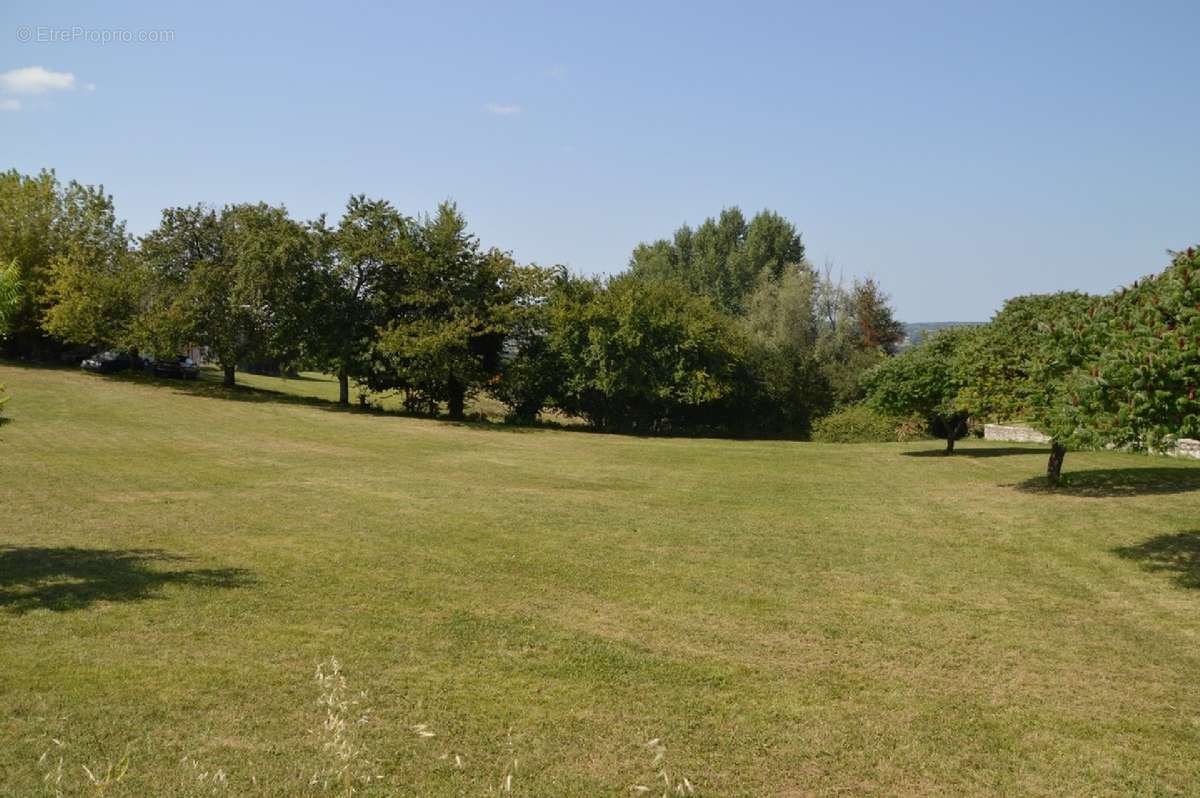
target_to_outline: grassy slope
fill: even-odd
[[[293,378],[265,376],[240,372],[236,375],[238,384],[261,391],[286,394],[290,396],[333,402],[338,400],[338,385],[336,377],[316,372],[304,372]],[[466,409],[468,417],[481,416],[496,422],[504,421],[508,409],[501,403],[485,394],[468,398]],[[367,394],[371,404],[376,409],[399,413],[403,411],[403,402],[398,393],[389,392],[385,394]],[[545,420],[558,425],[579,425],[581,421],[551,412],[544,414]],[[210,367],[202,371],[202,379],[208,382],[219,382],[220,374],[215,368]],[[350,402],[357,406],[360,388],[351,382],[350,393]]]
[[[198,395],[169,386],[0,364],[0,379],[14,396],[0,441],[0,702],[0,794],[34,795],[55,756],[66,760],[65,786],[128,751],[130,771],[113,795],[201,794],[197,773],[224,768],[231,794],[296,795],[322,761],[313,667],[332,654],[343,660],[351,688],[368,690],[372,721],[353,730],[385,779],[366,794],[475,795],[494,793],[515,757],[514,794],[545,796],[619,795],[655,777],[644,740],[662,737],[670,772],[689,776],[705,795],[1188,793],[1200,782],[1200,590],[1200,465],[1110,453],[1068,456],[1076,487],[1062,495],[1020,487],[1045,466],[1041,451],[968,442],[956,458],[913,456],[939,444],[860,446],[631,438],[545,430],[523,432]],[[437,734],[424,739],[410,729],[421,722]]]

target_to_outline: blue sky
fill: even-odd
[[[386,197],[408,214],[430,210],[444,198],[457,200],[479,237],[528,261],[566,264],[582,274],[619,272],[636,242],[669,235],[681,222],[697,223],[728,205],[777,210],[799,225],[812,261],[881,280],[903,320],[986,319],[1009,295],[1072,288],[1101,292],[1164,266],[1164,251],[1200,241],[1200,59],[1195,58],[1200,3],[1176,3],[732,4],[434,4],[389,7],[355,3],[51,3],[7,0],[0,15],[0,166],[30,171],[53,166],[62,177],[106,185],[135,234],[153,228],[164,205],[265,200],[285,204],[298,217],[337,216],[351,193]],[[170,31],[169,42],[97,41],[114,31],[134,37]]]

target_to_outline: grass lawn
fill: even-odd
[[[0,380],[13,396],[0,437],[0,787],[2,795],[92,794],[85,765],[111,796],[335,793],[336,771],[377,780],[358,784],[359,795],[489,795],[564,796],[635,795],[637,784],[663,790],[660,768],[709,796],[1197,794],[1200,771],[1200,464],[1111,453],[1067,455],[1071,486],[1055,493],[1038,488],[1046,456],[1041,448],[964,442],[955,458],[936,457],[940,442],[872,446],[639,438],[451,423],[348,411],[267,394],[0,364]],[[332,656],[341,661],[347,687],[346,728],[327,730],[315,669]]]
[[[264,392],[279,393],[289,396],[335,403],[338,398],[338,383],[336,377],[316,372],[303,372],[294,377],[273,377],[238,372],[237,384]],[[468,417],[480,418],[495,422],[503,422],[508,409],[500,402],[488,396],[481,395],[467,399],[466,410]],[[366,395],[370,405],[374,409],[397,413],[403,412],[403,400],[397,392],[375,393],[367,391]],[[550,411],[542,413],[542,420],[550,424],[561,426],[578,426],[584,424],[582,420]],[[204,382],[219,383],[222,374],[214,367],[207,367],[200,374]],[[357,407],[360,389],[355,383],[351,383],[350,400]]]

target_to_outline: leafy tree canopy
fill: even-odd
[[[729,313],[738,314],[743,310],[745,301],[763,274],[778,278],[787,266],[804,263],[804,247],[795,226],[778,214],[765,210],[757,214],[747,223],[740,209],[734,207],[723,210],[717,218],[708,218],[695,230],[686,225],[679,228],[672,239],[640,244],[634,249],[630,263],[631,273],[641,278],[673,281],[700,295],[710,297],[717,307]]]
[[[229,205],[219,211],[201,206],[166,209],[159,227],[142,240],[141,252],[151,286],[141,330],[144,343],[161,356],[187,345],[203,346],[223,368],[226,383],[232,384],[236,365],[265,352],[282,357],[295,357],[302,314],[292,302],[305,295],[303,284],[314,257],[314,243],[305,226],[291,219],[284,208],[261,204]]]
[[[1078,292],[1062,292],[1053,294],[1019,296],[1007,301],[1001,310],[966,343],[967,351],[963,359],[963,387],[960,401],[978,419],[996,421],[1032,420],[1036,406],[1044,406],[1065,356],[1057,350],[1063,342],[1056,332],[1071,327],[1083,317],[1097,298]]]
[[[865,386],[869,403],[878,410],[898,416],[918,415],[947,440],[947,453],[953,452],[954,441],[964,433],[969,412],[962,402],[960,394],[964,384],[964,354],[979,332],[978,328],[962,327],[940,331],[921,344],[881,363],[866,375]]]
[[[1200,437],[1200,401],[1196,395],[1200,382],[1200,254],[1191,248],[1174,256],[1172,262],[1163,272],[1139,281],[1105,298],[1088,311],[1082,323],[1064,333],[1065,346],[1072,352],[1072,371],[1062,379],[1062,389],[1046,402],[1042,417],[1050,433],[1067,445],[1080,448],[1114,446],[1136,450],[1165,450],[1181,437]]]
[[[13,262],[8,264],[0,264],[0,339],[7,335],[22,299],[21,287],[17,265]]]
[[[555,403],[567,412],[585,416],[598,428],[648,432],[666,430],[691,421],[701,423],[718,411],[720,402],[730,394],[744,342],[732,321],[716,310],[707,298],[696,296],[665,280],[644,281],[627,274],[603,284],[578,279],[558,293],[550,314],[550,344],[561,358],[567,378]]]
[[[103,270],[121,261],[128,250],[129,240],[123,223],[116,219],[111,197],[100,187],[85,186],[73,181],[63,186],[51,170],[30,177],[11,170],[0,174],[0,263],[15,263],[17,278],[21,286],[20,299],[10,318],[12,338],[9,345],[25,354],[50,353],[58,345],[46,338],[46,312],[62,295],[65,284],[55,287],[56,271],[78,272],[94,265]],[[53,335],[61,329],[52,322],[49,329]]]
[[[375,389],[404,389],[426,404],[447,401],[451,417],[463,417],[465,397],[483,387],[498,371],[502,344],[523,297],[522,271],[508,254],[495,248],[484,250],[476,237],[468,232],[465,218],[452,203],[442,203],[436,214],[417,225],[403,255],[382,276],[383,287],[378,300],[381,314],[374,360],[367,381]]]

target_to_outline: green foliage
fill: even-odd
[[[920,437],[919,426],[914,427],[911,420],[878,410],[864,403],[859,403],[846,406],[816,421],[813,428],[812,439],[817,442],[834,443],[862,443],[893,442]]]
[[[760,275],[756,288],[747,298],[745,312],[742,317],[743,327],[752,340],[769,347],[790,347],[800,350],[811,350],[815,347],[819,332],[815,304],[818,279],[806,263],[796,263],[785,266],[778,275],[766,273]]]
[[[560,272],[516,265],[507,253],[481,246],[454,205],[446,203],[431,217],[408,219],[384,201],[352,196],[337,226],[293,221],[284,209],[261,204],[167,208],[158,227],[133,248],[103,189],[60,183],[50,171],[30,178],[11,171],[0,177],[0,248],[16,263],[14,324],[23,331],[25,351],[46,355],[65,343],[138,348],[162,357],[195,345],[222,366],[230,384],[237,366],[264,362],[320,368],[338,376],[341,401],[348,402],[350,380],[376,391],[400,391],[410,409],[434,411],[444,403],[459,418],[467,397],[484,390],[507,405],[514,420],[531,421],[545,406],[584,415],[601,428],[645,431],[694,429],[805,437],[815,416],[861,396],[860,377],[892,348],[897,330],[885,297],[872,280],[846,287],[812,271],[794,225],[768,210],[747,221],[737,208],[634,251],[630,275],[607,285],[570,279]]]
[[[20,297],[9,319],[14,348],[26,354],[46,353],[56,345],[45,338],[46,332],[58,337],[62,329],[58,324],[69,316],[78,317],[79,307],[55,321],[48,321],[47,313],[68,287],[80,287],[73,279],[56,286],[60,274],[70,271],[72,278],[94,265],[102,270],[121,260],[128,249],[128,238],[123,224],[116,219],[111,197],[105,194],[102,187],[84,186],[73,181],[65,185],[59,183],[53,172],[44,171],[35,176],[27,176],[11,170],[0,174],[0,262],[16,264],[17,279],[21,287]]]
[[[824,340],[817,353],[824,377],[830,388],[835,404],[842,405],[861,401],[865,395],[863,383],[864,377],[877,365],[885,360],[887,355],[880,350],[864,349],[856,345],[835,339]]]
[[[14,261],[8,264],[0,264],[0,340],[7,335],[22,301],[22,290],[16,261]]]
[[[785,266],[777,278],[765,273],[760,276],[759,285],[748,300],[742,326],[749,340],[747,352],[730,420],[732,429],[744,433],[806,437],[810,430],[812,418],[827,412],[835,401],[826,363],[821,362],[817,354],[818,341],[822,334],[816,315],[816,277],[806,263]]]
[[[889,298],[874,279],[868,278],[853,285],[850,294],[850,301],[852,312],[860,337],[860,346],[867,350],[879,350],[892,355],[905,335],[903,325],[894,318],[889,302]]]
[[[745,302],[763,273],[777,278],[788,265],[803,263],[804,247],[794,225],[772,211],[762,211],[747,223],[740,209],[735,207],[723,210],[717,219],[709,218],[694,231],[687,225],[680,227],[670,241],[664,239],[636,247],[631,257],[630,270],[636,276],[650,280],[664,280],[685,286],[696,294],[709,297],[717,307],[728,313],[737,314],[743,310]]]
[[[714,308],[710,301],[663,280],[645,281],[626,275],[602,285],[593,281],[574,280],[557,292],[549,314],[549,344],[563,365],[567,377],[555,397],[555,404],[564,411],[583,416],[599,429],[650,432],[719,424],[723,401],[732,394],[737,367],[745,345],[733,322]]]
[[[398,274],[410,250],[415,231],[413,221],[402,215],[388,202],[359,195],[350,198],[343,216],[335,230],[326,229],[323,218],[312,226],[316,249],[313,300],[309,306],[306,360],[337,375],[340,383],[340,402],[348,403],[348,377],[366,378],[371,369],[371,352],[381,315],[380,298],[385,287],[385,277]]]
[[[1095,301],[1094,297],[1076,292],[1062,292],[1056,294],[1020,296],[1007,301],[1001,310],[968,341],[962,358],[963,382],[960,403],[981,420],[1000,421],[1033,418],[1036,406],[1044,406],[1053,396],[1064,354],[1059,351],[1060,339],[1058,331],[1072,327]]]
[[[50,268],[50,279],[45,291],[48,303],[43,322],[44,330],[61,341],[103,348],[112,346],[127,347],[136,344],[138,318],[145,289],[146,275],[136,254],[128,251],[115,251],[106,256],[97,256],[85,249],[72,247],[65,253],[56,257]]]
[[[841,279],[834,279],[831,266],[827,268],[814,285],[813,307],[817,329],[814,352],[836,404],[848,404],[861,400],[864,395],[862,378],[875,366],[883,361],[899,339],[895,337],[896,330],[886,298],[871,281],[854,284],[847,289]]]
[[[735,383],[735,388],[727,404],[724,425],[729,431],[745,435],[808,438],[813,418],[828,412],[833,407],[833,395],[825,372],[811,352],[790,344],[766,344],[750,340]]]
[[[58,246],[57,223],[61,210],[61,187],[52,172],[44,171],[35,176],[27,176],[11,170],[0,174],[0,262],[16,264],[16,280],[20,287],[18,300],[8,314],[8,330],[19,339],[19,346],[28,352],[40,337],[41,306],[38,298],[46,281],[49,261]]]
[[[934,430],[947,440],[948,451],[952,451],[954,440],[965,433],[969,409],[962,404],[960,395],[964,382],[964,353],[978,334],[976,328],[963,327],[944,330],[935,334],[921,344],[885,361],[868,373],[864,382],[869,404],[882,412],[898,416],[919,416]]]
[[[551,401],[568,376],[562,359],[552,345],[548,334],[551,310],[559,292],[566,290],[571,281],[564,268],[542,269],[528,267],[518,271],[517,276],[524,281],[507,330],[505,349],[500,358],[500,372],[489,385],[489,393],[508,407],[510,421],[526,424],[536,421],[539,414]]]
[[[159,227],[143,239],[141,251],[150,285],[147,312],[141,321],[140,340],[159,355],[176,352],[182,345],[202,345],[225,370],[226,382],[232,382],[234,367],[251,358],[267,354],[285,358],[298,356],[299,332],[302,328],[303,310],[297,300],[305,295],[305,284],[314,256],[314,243],[304,226],[290,219],[285,209],[259,204],[226,206],[220,212],[200,206],[166,209]]]
[[[1200,256],[1193,248],[1177,254],[1166,270],[1107,297],[1090,310],[1083,319],[1060,335],[1072,370],[1061,379],[1062,389],[1047,404],[1041,416],[1055,438],[1078,449],[1114,446],[1136,450],[1162,450],[1170,447],[1178,437],[1200,437],[1200,400],[1196,397],[1200,379]]]
[[[379,300],[381,316],[374,361],[366,382],[374,389],[404,389],[425,403],[448,402],[451,417],[462,418],[466,396],[484,387],[497,374],[504,337],[518,311],[525,284],[520,270],[509,254],[493,248],[484,251],[477,238],[467,232],[466,220],[452,203],[443,203],[433,217],[426,218],[415,229],[404,256],[383,275]]]

